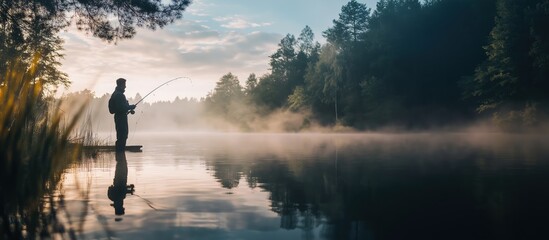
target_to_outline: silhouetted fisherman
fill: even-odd
[[[123,77],[116,80],[117,87],[116,87],[109,101],[109,112],[114,115],[115,127],[117,134],[116,147],[116,151],[124,151],[125,149],[127,139],[129,130],[128,125],[128,113],[137,107],[134,105],[130,105],[127,100],[124,94],[126,86],[126,81]]]
[[[134,184],[127,185],[127,180],[128,170],[125,152],[116,152],[116,160],[117,162],[115,172],[115,176],[113,180],[113,185],[108,187],[108,198],[114,203],[110,205],[113,206],[115,210],[115,215],[119,216],[125,214],[125,210],[123,206],[126,194],[133,194],[134,190]],[[116,219],[118,221],[122,219]]]

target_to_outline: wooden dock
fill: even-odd
[[[109,152],[113,151],[112,152],[116,151],[116,150],[115,146],[105,145],[101,145],[103,146],[83,146],[83,149],[86,150],[105,151]],[[142,145],[128,145],[125,147],[125,151],[134,152],[142,152]]]

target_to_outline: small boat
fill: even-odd
[[[99,145],[97,146],[83,146],[83,149],[86,150],[107,151],[116,151],[116,150],[115,146],[107,145]],[[134,152],[142,152],[142,145],[128,145],[125,147],[125,151]]]

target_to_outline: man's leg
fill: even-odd
[[[115,115],[115,126],[117,134],[117,139],[115,145],[116,151],[125,151],[126,142],[128,135],[128,129],[127,116],[125,115]]]

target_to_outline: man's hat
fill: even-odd
[[[121,85],[125,84],[126,80],[127,79],[122,78],[118,78],[116,81],[117,86],[121,86]]]

